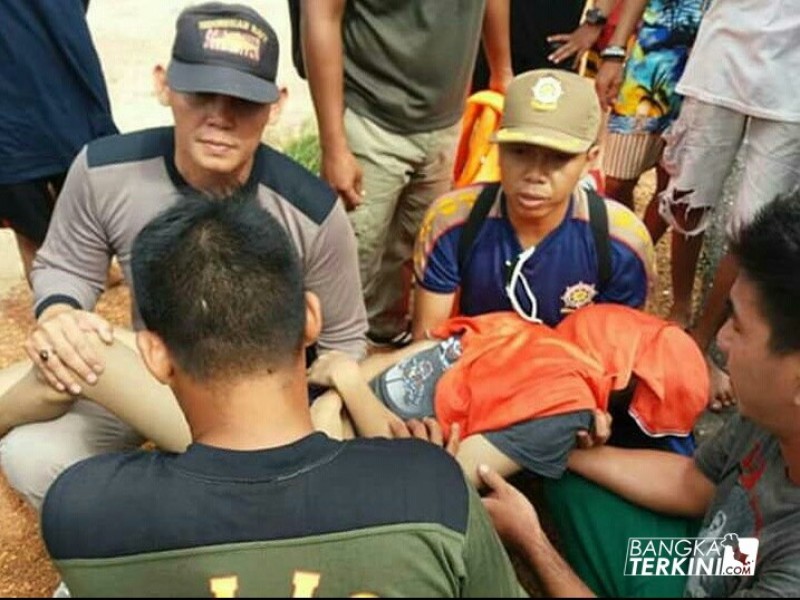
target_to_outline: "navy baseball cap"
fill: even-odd
[[[280,96],[276,81],[279,53],[278,38],[271,26],[252,8],[238,4],[211,2],[188,7],[178,17],[171,61],[167,73],[169,84],[173,90],[186,93],[216,93],[265,104],[275,102]]]

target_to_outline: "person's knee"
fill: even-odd
[[[659,214],[674,230],[688,236],[698,235],[704,232],[709,223],[711,207],[698,198],[695,189],[682,189],[678,187],[671,186],[659,195]]]

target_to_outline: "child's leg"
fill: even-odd
[[[136,430],[144,437],[153,442],[161,449],[174,452],[183,452],[191,441],[191,434],[184,416],[170,388],[157,381],[147,369],[138,352],[130,345],[134,343],[135,333],[121,329],[115,333],[117,343],[107,345],[97,340],[92,342],[106,367],[95,386],[84,385],[84,396],[103,406]]]
[[[310,407],[311,419],[315,430],[323,432],[329,437],[333,439],[340,440],[346,439],[344,436],[343,420],[350,419],[346,412],[341,398],[337,392],[333,390],[329,390],[318,397]]]
[[[83,396],[103,406],[164,450],[179,452],[184,451],[191,439],[188,425],[170,389],[156,381],[148,371],[134,348],[134,333],[119,329],[115,334],[118,343],[107,345],[98,340],[92,341],[93,347],[106,366],[96,385],[83,384]],[[22,362],[0,372],[0,436],[12,427],[30,422],[48,420],[66,413],[75,397],[54,391],[46,382],[39,380],[30,362]]]
[[[482,479],[478,474],[478,467],[484,463],[505,479],[522,470],[521,466],[499,450],[482,435],[472,435],[462,441],[455,457],[464,472],[472,484],[479,490],[485,485]]]
[[[23,361],[12,365],[0,371],[0,438],[4,435],[13,427],[26,423],[50,420],[63,415],[71,407],[73,398],[65,393],[58,392],[52,388],[44,381],[38,378],[35,369],[30,361]]]

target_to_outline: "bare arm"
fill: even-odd
[[[402,360],[437,344],[439,341],[420,341],[393,352],[373,354],[359,363],[339,352],[328,352],[319,357],[308,370],[309,380],[315,383],[335,387],[358,433],[365,437],[394,437],[391,429],[392,425],[398,426],[402,425],[402,420],[389,410],[375,395],[367,382]]]
[[[483,501],[502,540],[517,550],[538,575],[548,597],[594,597],[593,593],[579,578],[554,548],[543,531],[535,509],[521,492],[505,481],[501,475],[494,470],[482,465],[479,472],[481,480],[489,490]]]
[[[452,312],[456,293],[448,293],[442,294],[429,291],[417,286],[414,295],[414,307],[412,325],[412,333],[415,340],[427,339],[429,331],[442,323],[449,318]]]
[[[358,363],[344,354],[336,352],[329,352],[321,356],[313,363],[308,372],[309,381],[323,385],[333,386],[339,394],[358,434],[363,437],[394,437],[390,426],[402,424],[402,420],[391,412],[375,395],[369,385]]]
[[[342,21],[347,0],[303,0],[301,6],[301,36],[307,76],[318,122],[322,157],[321,174],[341,196],[349,209],[360,204],[362,191],[361,186],[362,171],[348,146],[344,126],[344,48],[342,38]]]
[[[615,29],[614,33],[610,39],[609,45],[626,46],[631,35],[634,33],[648,3],[648,0],[622,0],[623,4],[619,15],[619,19]]]
[[[714,485],[697,467],[691,458],[661,451],[624,449],[611,447],[602,447],[589,450],[580,450],[572,452],[569,458],[568,467],[575,472],[636,504],[657,512],[688,517],[702,517],[710,505],[715,489]]]
[[[490,89],[503,93],[513,76],[510,45],[510,30],[509,26],[510,14],[510,0],[487,0],[482,33],[482,39],[490,71],[490,78],[489,85]]]
[[[578,63],[583,53],[589,49],[596,41],[602,32],[603,26],[584,23],[571,33],[555,34],[547,38],[548,42],[557,42],[562,44],[547,59],[557,64],[574,55],[574,65]],[[604,15],[608,16],[614,8],[617,0],[596,0],[594,6],[600,9]]]
[[[595,80],[598,96],[604,109],[615,101],[620,89],[624,64],[624,60],[603,60]],[[635,30],[643,14],[648,0],[623,0],[623,5],[620,15],[619,21],[609,42],[609,46],[619,46],[625,49],[629,38]]]

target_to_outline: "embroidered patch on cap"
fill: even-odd
[[[203,50],[232,54],[256,63],[261,60],[263,45],[268,38],[267,34],[254,24],[248,21],[240,19],[215,19],[198,22],[198,28],[204,32],[203,43]]]
[[[534,109],[545,111],[552,111],[556,110],[559,100],[564,92],[560,81],[554,77],[550,76],[545,76],[536,81],[532,89],[533,100],[531,104]]]

